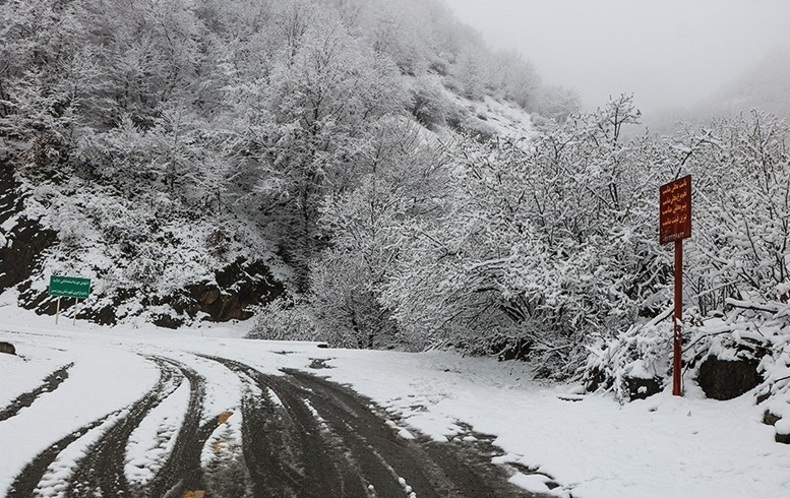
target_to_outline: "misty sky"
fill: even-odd
[[[572,87],[581,95],[585,108],[592,109],[605,103],[609,95],[633,93],[638,106],[645,111],[694,103],[712,93],[722,84],[740,75],[772,49],[790,47],[790,0],[445,0],[461,21],[476,28],[493,48],[516,49],[534,64],[545,82]]]

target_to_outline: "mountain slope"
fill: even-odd
[[[507,134],[529,133],[529,119],[523,108],[539,101],[541,83],[529,64],[512,54],[491,54],[474,31],[458,23],[438,1],[349,2],[169,0],[147,4],[91,0],[64,3],[53,0],[0,4],[0,54],[7,63],[0,68],[0,152],[3,156],[4,224],[0,232],[6,271],[0,289],[21,285],[23,304],[52,314],[55,304],[46,294],[49,274],[83,275],[94,279],[93,294],[83,309],[84,316],[106,322],[142,316],[174,326],[205,316],[218,320],[251,316],[243,308],[268,302],[288,288],[295,295],[309,291],[311,263],[330,242],[320,226],[323,199],[360,185],[366,175],[392,159],[377,157],[386,143],[391,157],[439,153],[438,143],[467,135],[484,141],[508,128]]]

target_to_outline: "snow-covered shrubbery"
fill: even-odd
[[[471,352],[498,351],[507,343],[529,345],[530,356],[547,376],[567,376],[573,374],[590,336],[607,337],[615,330],[628,327],[640,313],[653,314],[664,298],[669,261],[654,238],[652,197],[658,196],[656,179],[667,165],[648,160],[653,150],[648,141],[625,142],[620,129],[639,118],[630,97],[622,97],[598,112],[568,120],[564,125],[548,124],[527,143],[500,139],[481,144],[473,140],[462,141],[451,153],[456,159],[447,166],[448,181],[434,196],[436,208],[423,215],[398,218],[384,231],[398,250],[388,263],[390,269],[380,287],[380,299],[404,332],[427,343],[449,343]]]
[[[784,124],[762,114],[714,124],[718,127],[667,138],[646,135],[626,140],[622,129],[639,121],[631,97],[621,96],[593,114],[572,116],[563,123],[544,123],[529,141],[457,139],[444,142],[444,162],[422,173],[420,190],[392,173],[392,165],[375,169],[354,187],[324,203],[321,214],[325,232],[333,243],[314,262],[311,301],[320,323],[359,345],[400,344],[453,346],[474,354],[498,354],[511,348],[532,361],[543,375],[558,377],[582,376],[627,395],[626,378],[662,381],[668,370],[667,356],[671,335],[656,318],[670,306],[672,279],[672,248],[659,246],[657,234],[658,186],[683,173],[694,175],[694,236],[686,245],[686,301],[699,321],[724,310],[725,302],[749,292],[764,299],[776,299],[787,284],[787,170],[787,157],[782,148],[787,132]],[[369,334],[362,342],[353,336]]]
[[[751,301],[728,299],[723,313],[718,316],[704,319],[699,326],[692,327],[689,332],[689,346],[683,349],[685,357],[697,366],[701,360],[709,356],[725,360],[752,360],[758,364],[757,370],[762,381],[752,392],[757,403],[762,405],[766,413],[766,422],[777,426],[777,433],[786,438],[790,436],[790,386],[790,304],[774,301],[765,301],[754,295]],[[771,417],[785,420],[778,425]]]
[[[253,339],[276,340],[291,340],[312,341],[321,340],[315,329],[315,321],[308,307],[294,302],[287,298],[280,298],[260,307],[256,311],[255,325],[248,337]]]
[[[693,175],[693,236],[685,243],[684,286],[685,318],[689,349],[684,350],[684,361],[694,365],[709,355],[724,359],[738,358],[759,360],[767,382],[776,377],[766,364],[783,355],[788,333],[781,301],[787,301],[790,278],[790,157],[787,150],[790,128],[786,122],[769,115],[753,112],[751,115],[719,120],[703,130],[688,130],[681,136],[666,140],[660,145],[674,155],[679,166]],[[655,330],[649,326],[636,325],[613,337],[605,349],[597,348],[584,374],[590,380],[597,374],[605,374],[607,385],[619,386],[628,370],[661,356],[650,348],[634,347],[634,341],[644,341],[655,334]],[[660,333],[666,339],[659,350],[666,350],[665,344],[671,337],[670,325],[665,325]],[[658,364],[656,377],[666,377],[668,364]],[[771,320],[768,331],[762,331],[761,324]],[[776,313],[772,318],[765,315],[770,311]]]
[[[757,404],[764,403],[764,408],[771,418],[790,419],[790,305],[775,301],[765,301],[754,295],[754,301],[728,299],[723,309],[701,316],[697,307],[686,310],[682,353],[685,382],[697,382],[701,375],[701,367],[710,357],[728,363],[743,363],[744,368],[755,368],[754,376],[760,380],[749,386]],[[653,380],[659,388],[671,384],[672,309],[668,308],[665,312],[649,322],[633,326],[623,333],[608,340],[600,340],[589,347],[590,354],[583,370],[582,378],[588,389],[612,392],[617,399],[624,402],[634,398],[633,385],[645,380]],[[731,378],[726,380],[729,385],[726,390],[729,395],[742,394],[731,390],[744,383],[739,379]],[[714,385],[711,389],[721,388]]]
[[[649,322],[631,326],[623,334],[606,339],[601,337],[588,346],[589,354],[582,370],[582,379],[588,390],[602,390],[611,391],[620,402],[629,401],[632,396],[634,383],[647,380],[662,384],[668,377],[671,364],[672,335],[669,331],[671,324],[661,323],[669,314],[670,309]]]

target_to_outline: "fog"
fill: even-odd
[[[461,21],[476,28],[493,48],[516,49],[533,63],[545,82],[571,87],[579,93],[585,109],[590,110],[604,103],[610,94],[633,93],[638,106],[647,113],[667,108],[683,108],[710,97],[724,85],[740,77],[772,52],[790,49],[790,0],[444,0]]]

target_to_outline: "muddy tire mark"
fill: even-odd
[[[48,448],[35,457],[22,471],[16,478],[7,491],[6,498],[29,498],[34,496],[34,492],[44,476],[48,468],[55,460],[62,450],[83,436],[88,432],[99,426],[111,417],[117,414],[116,412],[82,427],[54,443]]]
[[[203,447],[213,431],[219,424],[219,414],[212,420],[200,426],[203,410],[203,405],[205,394],[205,379],[194,370],[173,360],[164,360],[179,370],[190,381],[190,396],[183,423],[179,431],[172,451],[159,472],[149,484],[145,486],[144,495],[158,498],[164,496],[169,492],[181,497],[183,490],[197,490],[203,488],[203,475],[201,467],[201,454]]]
[[[301,371],[283,370],[283,375],[268,375],[247,364],[223,358],[204,357],[220,363],[235,373],[248,387],[241,399],[242,423],[242,458],[231,462],[240,473],[235,474],[255,498],[281,497],[286,498],[381,498],[418,496],[422,498],[458,497],[517,498],[534,496],[508,483],[506,469],[491,464],[492,444],[474,446],[460,441],[439,444],[421,435],[408,440],[398,436],[390,415],[351,389]],[[65,437],[37,456],[16,479],[7,494],[8,498],[30,498],[60,452],[103,423],[106,427],[63,483],[66,498],[119,497],[138,496],[152,498],[187,496],[212,496],[212,489],[205,491],[206,478],[201,465],[201,453],[212,433],[228,415],[218,416],[201,425],[205,394],[205,379],[194,370],[175,360],[158,357],[148,357],[159,367],[160,377],[155,386],[137,402],[90,424]],[[125,477],[125,454],[131,434],[156,406],[177,390],[185,380],[191,383],[188,406],[171,451],[157,474],[146,485],[130,486]],[[219,496],[227,489],[216,489]]]
[[[4,421],[18,414],[24,408],[31,406],[38,397],[46,393],[50,393],[57,389],[69,376],[68,372],[70,368],[74,366],[74,363],[70,363],[55,371],[45,378],[43,383],[38,387],[17,397],[6,407],[0,410],[0,422]]]
[[[119,417],[96,442],[90,445],[84,458],[77,462],[74,472],[68,479],[66,493],[69,498],[78,498],[99,496],[112,497],[134,496],[159,497],[167,495],[180,496],[184,490],[200,490],[203,486],[203,475],[201,465],[201,452],[209,437],[220,424],[220,413],[201,425],[205,392],[205,379],[192,369],[174,360],[160,357],[148,357],[160,369],[160,376],[154,387],[139,400],[129,407],[106,416],[83,427],[53,444],[26,466],[8,490],[8,498],[28,498],[32,496],[49,468],[65,448],[112,417]],[[150,483],[132,490],[124,474],[126,450],[130,436],[150,412],[176,391],[185,379],[190,382],[190,395],[183,423],[180,428],[171,452],[160,470]]]
[[[109,414],[78,429],[53,444],[34,458],[22,471],[16,478],[8,490],[7,498],[29,498],[33,496],[36,488],[42,480],[48,469],[55,461],[60,453],[67,447],[82,437],[88,432],[100,426],[112,417],[118,416],[124,410],[119,410]],[[172,372],[161,370],[160,377],[154,387],[140,400],[133,405],[129,412],[140,411],[140,407],[150,400],[159,398],[172,379]],[[124,421],[122,420],[115,425]]]
[[[296,387],[300,387],[308,393],[309,398],[319,411],[337,431],[343,433],[344,441],[355,451],[360,453],[357,459],[363,462],[370,461],[367,455],[371,452],[385,462],[391,468],[393,475],[404,479],[419,497],[442,497],[446,496],[465,497],[523,497],[534,496],[508,482],[505,470],[490,463],[486,456],[451,444],[435,442],[424,436],[413,440],[406,440],[398,436],[386,422],[386,417],[375,413],[369,408],[373,403],[349,389],[306,373],[294,370],[283,370],[289,375],[286,379]],[[384,496],[391,496],[395,489],[380,490]],[[379,480],[380,485],[388,482]]]
[[[333,496],[350,496],[366,498],[365,485],[357,473],[346,470],[348,464],[341,453],[327,445],[321,434],[319,423],[302,400],[277,387],[274,377],[268,376],[243,363],[219,358],[212,358],[238,374],[244,381],[253,382],[262,393],[267,393],[270,389],[278,396],[276,401],[265,394],[256,397],[249,391],[242,400],[242,434],[244,458],[253,487],[254,497],[278,496],[303,498]]]
[[[368,484],[363,478],[355,462],[348,458],[343,448],[337,445],[338,441],[330,438],[320,421],[306,403],[302,393],[296,393],[275,376],[264,376],[265,385],[274,392],[291,420],[292,428],[296,433],[295,441],[298,446],[298,452],[301,457],[301,465],[305,469],[303,486],[299,496],[318,498],[328,496],[366,497],[370,494],[366,490]]]
[[[180,370],[162,358],[153,357],[149,358],[156,363],[160,370],[160,378],[156,386],[141,399],[129,408],[128,414],[114,425],[95,443],[91,446],[85,458],[80,460],[70,480],[66,494],[67,498],[120,497],[131,496],[128,483],[124,474],[126,445],[131,434],[152,409],[159,405],[164,399],[175,391],[183,379],[183,375]]]
[[[411,447],[408,441],[398,437],[386,422],[368,409],[369,403],[355,397],[337,388],[327,389],[326,384],[315,382],[308,374],[303,377],[295,371],[288,371],[290,376],[284,380],[290,385],[290,389],[302,392],[310,401],[340,439],[372,486],[377,496],[395,496],[406,495],[401,479],[420,497],[434,498],[440,496],[439,492],[448,487],[435,465],[426,458],[418,447]]]
[[[369,400],[347,388],[296,370],[284,370],[285,376],[265,375],[249,365],[228,359],[213,358],[255,385],[262,393],[273,392],[277,399],[248,394],[243,401],[243,442],[245,459],[254,488],[254,496],[317,497],[331,496],[360,498],[410,496],[412,492],[421,497],[465,497],[510,498],[535,496],[509,483],[505,469],[492,465],[487,455],[476,455],[473,448],[461,448],[456,445],[435,443],[424,437],[409,441],[399,437],[388,423],[388,417]]]

